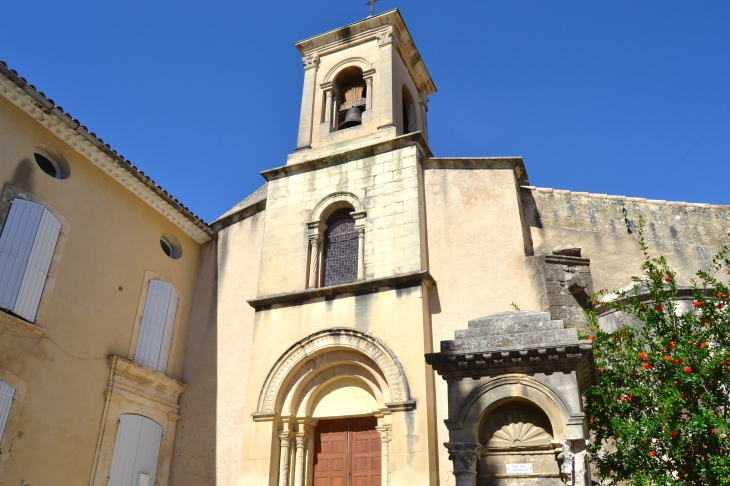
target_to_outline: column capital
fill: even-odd
[[[453,463],[454,467],[453,471],[455,475],[462,474],[468,474],[472,473],[476,474],[476,466],[477,462],[481,456],[481,445],[477,443],[463,442],[448,442],[444,444],[448,450],[449,454],[449,458]]]
[[[279,433],[280,443],[281,441],[281,446],[287,446],[287,447],[291,445],[291,440],[292,436],[291,432],[287,431],[283,431]]]
[[[296,445],[298,449],[306,448],[309,441],[309,434],[305,433],[297,433],[295,437]]]
[[[392,440],[391,431],[392,433],[392,426],[390,425],[385,425],[381,426],[376,426],[376,430],[379,432],[381,439],[382,442],[388,442]]]
[[[309,70],[318,67],[319,61],[319,54],[316,52],[302,57],[302,61],[304,70]]]
[[[377,40],[379,47],[383,47],[391,44],[394,46],[398,44],[398,39],[393,28],[392,27],[388,28],[388,29],[376,34]]]

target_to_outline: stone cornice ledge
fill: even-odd
[[[454,157],[442,157],[436,158],[432,157],[427,159],[422,162],[424,169],[493,169],[512,169],[519,184],[526,182],[528,178],[522,157],[516,156],[508,156],[506,157],[466,157],[462,158]]]
[[[264,171],[260,173],[266,180],[270,181],[297,174],[325,168],[355,160],[371,157],[384,153],[411,146],[416,146],[425,158],[432,157],[432,153],[426,141],[421,132],[416,132],[380,142],[332,154],[327,155]]]
[[[180,395],[185,389],[187,385],[167,376],[162,373],[143,366],[139,364],[116,355],[109,355],[108,359],[111,370],[110,385],[118,384],[126,388],[130,388],[134,390],[138,393],[147,394],[159,401],[167,402],[175,406]]]
[[[337,285],[319,288],[315,288],[262,296],[247,301],[252,307],[258,310],[263,307],[278,304],[289,304],[307,301],[321,297],[329,297],[349,293],[354,293],[394,286],[422,283],[429,287],[433,286],[435,282],[428,271],[418,271],[404,274]]]

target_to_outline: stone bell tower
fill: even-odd
[[[288,165],[332,152],[392,139],[400,135],[419,131],[427,138],[427,123],[426,118],[428,95],[437,91],[408,31],[398,11],[394,10],[296,43],[296,47],[303,56],[304,82],[296,151],[289,158]]]

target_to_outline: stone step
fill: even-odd
[[[489,329],[506,329],[513,327],[516,329],[525,328],[531,324],[539,324],[545,322],[551,321],[551,317],[549,312],[528,311],[507,311],[475,319],[468,322],[468,329],[484,328]]]
[[[578,342],[577,330],[573,328],[567,329],[557,329],[534,332],[498,335],[492,334],[449,341],[441,341],[441,352],[486,352],[507,349],[537,348],[544,346],[558,346]]]
[[[496,322],[491,325],[487,325],[476,327],[471,327],[468,329],[454,331],[456,339],[460,339],[490,335],[512,334],[560,329],[564,329],[564,324],[562,320],[548,320],[537,322],[528,323],[514,322]]]

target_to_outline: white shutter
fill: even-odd
[[[40,205],[16,198],[11,201],[11,206],[0,239],[0,307],[13,310],[15,305],[39,225],[45,209]]]
[[[120,419],[109,477],[109,486],[136,486],[143,475],[147,474],[150,479],[155,478],[162,433],[162,427],[151,419],[137,415],[123,414]]]
[[[60,223],[53,217],[49,211],[43,208],[43,212],[28,260],[25,272],[13,310],[14,313],[31,322],[35,321],[41,297],[49,271],[52,259],[61,228]]]
[[[15,389],[6,383],[1,381],[0,382],[0,441],[2,440],[7,421],[14,397],[15,393]]]
[[[168,306],[160,353],[159,362],[157,369],[166,374],[167,372],[167,366],[172,343],[172,339],[178,303],[178,297],[174,289],[171,286],[171,293]]]
[[[158,370],[166,371],[166,358],[169,354],[170,341],[168,341],[166,352],[162,352],[168,321],[168,315],[172,315],[173,324],[177,303],[177,296],[172,286],[168,283],[157,280],[150,280],[145,305],[143,312],[138,340],[134,360],[143,365]],[[164,366],[160,367],[161,357],[164,353],[165,361]],[[172,323],[169,330],[171,341]]]

